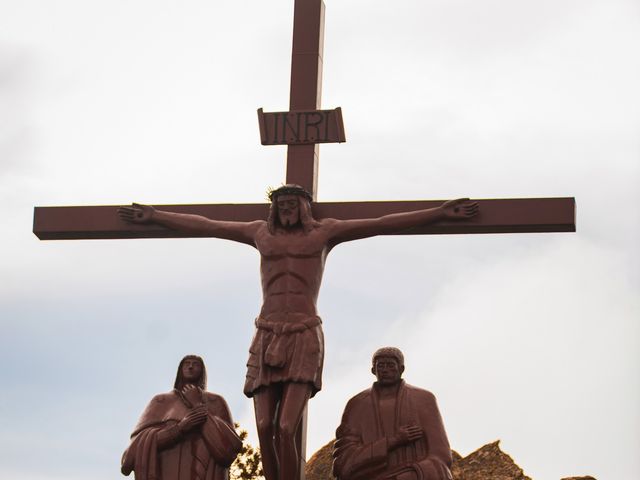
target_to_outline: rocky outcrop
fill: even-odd
[[[458,455],[454,455],[454,461],[451,469],[454,480],[531,480],[513,460],[510,456],[502,451],[499,445],[499,440],[484,446],[465,457]]]
[[[500,448],[498,440],[486,445],[464,457],[453,451],[452,475],[454,480],[531,480],[508,454],[504,453]],[[306,466],[306,480],[335,480],[331,473],[333,440],[311,456]],[[597,480],[593,477],[587,475],[582,477],[568,477],[560,480]]]
[[[335,480],[335,477],[331,474],[332,468],[332,453],[334,440],[332,440],[312,455],[310,459],[307,461],[305,470],[306,480]]]
[[[590,476],[576,476],[574,477],[565,477],[560,480],[596,480],[594,477]]]

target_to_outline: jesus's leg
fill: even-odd
[[[280,472],[279,480],[298,480],[300,474],[299,470],[300,466],[300,456],[302,452],[297,452],[295,441],[297,431],[300,425],[303,412],[311,393],[311,385],[306,383],[300,383],[292,382],[284,385],[278,417],[278,429],[276,434],[280,440],[277,443]]]
[[[256,424],[259,438],[263,469],[266,480],[278,480],[278,461],[276,449],[274,444],[275,424],[275,419],[279,402],[282,394],[282,389],[280,383],[259,388],[253,395],[256,420]]]

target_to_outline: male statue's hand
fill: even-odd
[[[416,425],[406,425],[399,428],[398,432],[392,437],[389,443],[390,448],[394,448],[414,442],[418,440],[423,437],[423,430],[420,426]]]
[[[183,387],[182,391],[181,391],[183,395],[187,400],[192,407],[195,407],[203,403],[202,392],[200,388],[192,384],[188,384]]]
[[[202,404],[190,410],[185,416],[179,423],[179,428],[181,432],[185,433],[202,424],[206,421],[208,414],[206,406]]]
[[[465,219],[470,218],[478,214],[479,207],[477,202],[472,202],[467,198],[462,198],[458,199],[450,200],[440,205],[445,218],[450,219]]]
[[[135,203],[132,203],[132,205],[119,207],[117,211],[121,219],[127,222],[132,223],[142,224],[150,222],[155,211],[154,207]]]

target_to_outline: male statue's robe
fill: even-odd
[[[342,421],[336,433],[333,472],[338,480],[393,480],[397,479],[426,480],[450,480],[451,451],[434,395],[427,391],[407,384],[401,381],[396,394],[394,418],[382,420],[380,409],[380,400],[377,383],[349,400],[343,414]],[[423,430],[424,435],[421,439],[392,449],[387,445],[389,440],[403,425],[419,425]],[[393,432],[385,431],[385,425],[395,425]]]
[[[203,392],[203,400],[209,413],[205,423],[186,433],[180,433],[178,424],[185,416],[189,412],[189,408],[178,391],[156,395],[147,406],[131,436],[131,444],[122,456],[122,473],[128,475],[134,470],[136,480],[228,480],[228,468],[240,450],[242,442],[235,433],[229,409],[225,401],[221,396],[208,392]]]

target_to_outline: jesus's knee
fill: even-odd
[[[280,438],[287,442],[292,442],[296,433],[297,423],[296,419],[282,418],[278,423],[278,431]]]
[[[256,419],[256,425],[259,437],[273,437],[274,429],[274,424],[271,418],[266,417],[261,417]]]

